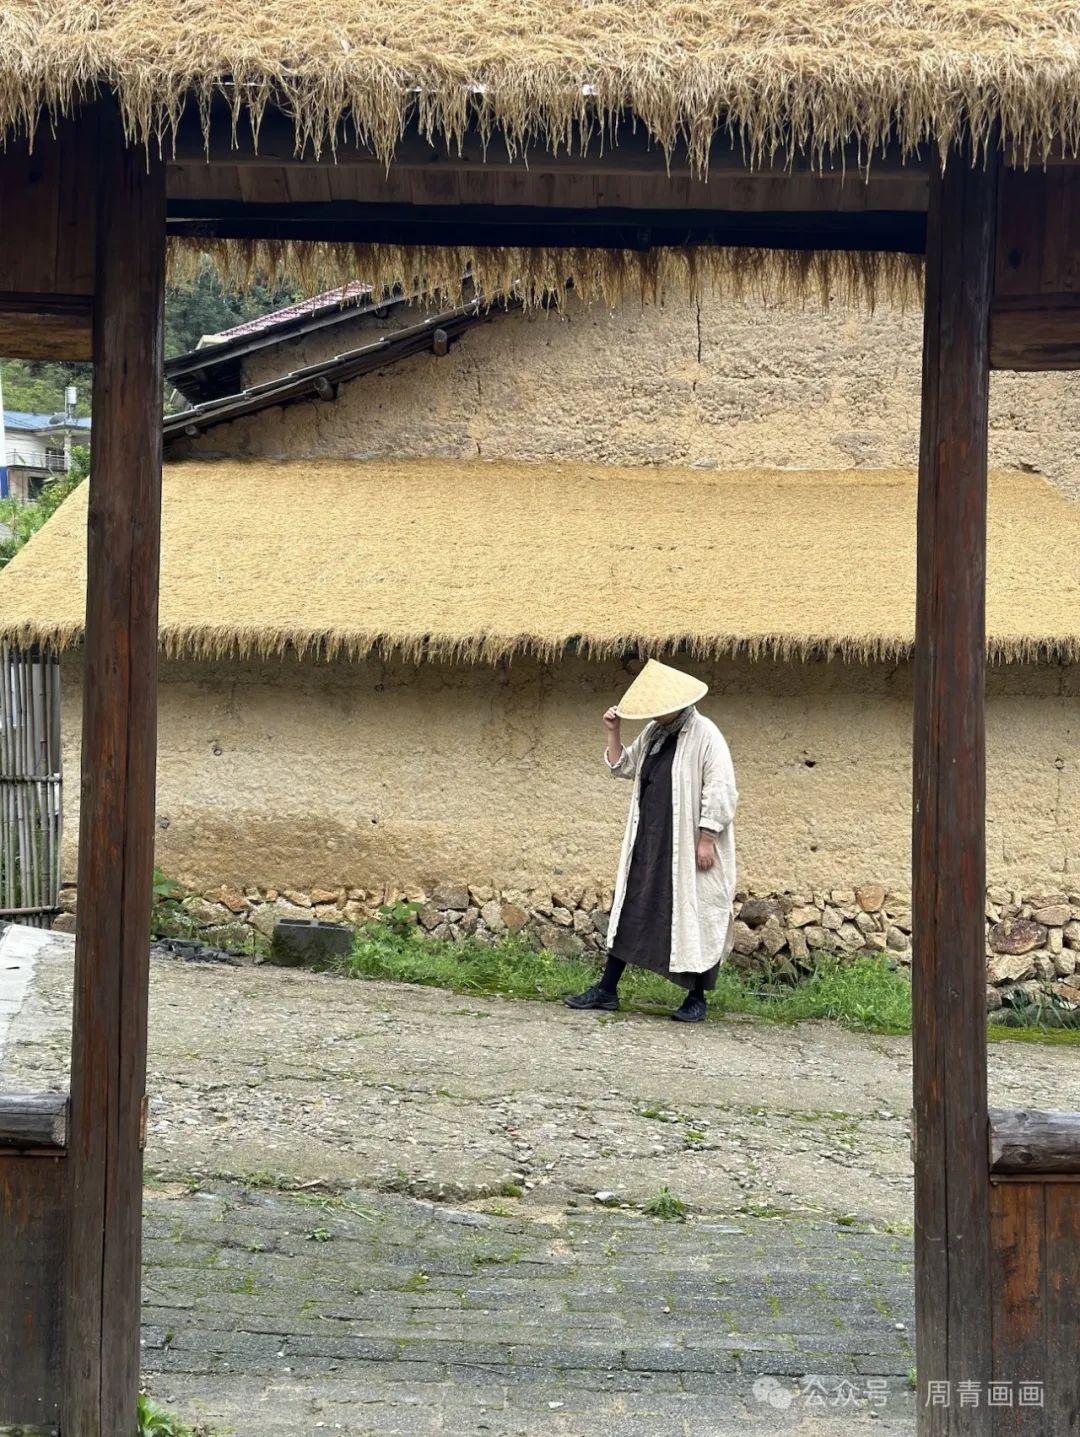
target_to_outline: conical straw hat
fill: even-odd
[[[708,692],[708,685],[700,680],[664,664],[650,659],[626,692],[617,707],[619,717],[630,720],[648,720],[676,713],[700,701]]]

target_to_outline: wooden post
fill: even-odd
[[[94,320],[93,455],[89,510],[79,882],[72,1073],[68,1144],[69,1195],[62,1408],[64,1437],[115,1437],[134,1428],[139,1371],[142,1181],[142,1122],[145,1076],[156,737],[157,614],[160,514],[165,214],[165,167],[158,156],[125,145],[117,108],[109,101],[102,104],[97,195],[97,249]]]
[[[991,1432],[985,1385],[991,1377],[991,1303],[985,989],[985,602],[989,320],[996,209],[996,160],[984,169],[966,148],[951,152],[944,177],[935,169],[929,212],[918,513],[914,734],[913,889],[913,1030],[915,1149],[916,1324],[920,1437]],[[962,1405],[957,1383],[982,1383],[979,1406]]]

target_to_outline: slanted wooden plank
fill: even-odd
[[[67,1110],[67,1095],[59,1092],[28,1093],[0,1094],[0,1149],[63,1148],[65,1142]]]
[[[1046,1380],[1046,1305],[1045,1296],[1046,1254],[1045,1191],[1043,1185],[1033,1182],[994,1184],[991,1196],[991,1227],[994,1254],[993,1285],[993,1379],[1003,1385],[999,1400],[989,1411],[993,1418],[992,1437],[1054,1437],[1070,1428],[1046,1428],[1044,1407],[1019,1405],[1018,1383]],[[984,1387],[984,1407],[991,1395]]]
[[[60,1389],[60,1314],[64,1240],[65,1162],[62,1155],[36,1156],[1,1153],[0,1158],[0,1402],[0,1425],[51,1427],[57,1421]]]
[[[1032,1177],[1050,1174],[1080,1174],[1080,1113],[1059,1111],[991,1109],[989,1116],[990,1148],[990,1168],[996,1174],[1026,1174]]]
[[[68,1161],[70,1178],[64,1324],[63,1437],[114,1437],[129,1430],[134,1419],[139,1373],[142,1171],[141,1120],[144,1100],[148,985],[148,929],[151,903],[156,726],[158,578],[160,517],[165,203],[164,167],[153,151],[125,147],[120,114],[111,101],[102,103],[96,219],[97,255],[93,396],[94,440],[89,506],[79,883]]]
[[[973,167],[970,153],[951,154],[944,176],[934,164],[928,231],[918,508],[913,781],[913,1051],[916,1166],[915,1179],[916,1315],[920,1437],[989,1434],[989,1410],[925,1405],[930,1383],[985,1382],[991,1377],[991,1305],[985,1018],[985,604],[989,318],[996,209],[996,171]]]

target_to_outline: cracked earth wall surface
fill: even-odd
[[[389,1190],[459,1202],[499,1194],[509,1185],[522,1189],[525,1208],[550,1208],[606,1190],[629,1202],[644,1202],[665,1183],[697,1212],[845,1213],[903,1226],[911,1221],[912,1177],[909,1148],[910,1040],[857,1034],[824,1022],[785,1027],[731,1019],[687,1031],[662,1016],[574,1014],[563,1008],[259,968],[239,969],[154,960],[151,966],[148,1171],[156,1180],[219,1176],[273,1184],[304,1183]],[[66,1085],[73,943],[57,935],[39,962],[33,991],[13,1023],[0,1065],[0,1086],[38,1088]],[[999,1106],[1080,1108],[1080,1068],[1071,1049],[1000,1043],[990,1049],[990,1100]]]
[[[169,876],[201,890],[224,883],[293,889],[411,885],[428,890],[444,879],[511,890],[576,883],[604,890],[612,884],[630,792],[603,769],[601,713],[624,690],[630,675],[619,663],[568,658],[550,666],[523,657],[506,666],[273,663],[161,664],[156,859]],[[911,667],[728,660],[696,666],[713,687],[701,708],[719,723],[731,746],[740,796],[736,825],[739,885],[758,893],[846,889],[873,882],[900,893],[910,884]],[[1080,669],[1031,665],[991,670],[988,682],[988,881],[1035,894],[1075,885],[1080,827]],[[66,655],[63,668],[65,773],[78,773],[81,676],[79,656]],[[65,783],[65,881],[75,880],[79,785]]]
[[[614,311],[570,304],[562,311],[506,315],[466,334],[445,359],[424,355],[343,386],[336,402],[300,404],[216,428],[185,448],[189,453],[273,456],[447,456],[473,458],[811,468],[916,466],[918,451],[922,316],[917,306],[902,312],[886,304],[869,315],[842,305],[797,307],[668,295],[662,304],[627,302]],[[1080,498],[1080,378],[1075,375],[1001,374],[991,376],[990,465],[1034,469]],[[358,323],[341,332],[308,338],[250,362],[244,374],[248,386],[370,340],[380,329]],[[413,310],[399,322],[416,322]]]

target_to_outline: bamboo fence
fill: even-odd
[[[56,659],[36,647],[22,650],[0,643],[0,918],[48,929],[59,909],[62,814],[59,667]]]

